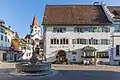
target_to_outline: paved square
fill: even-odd
[[[58,74],[54,76],[40,77],[42,76],[13,76],[8,73],[10,72],[13,66],[14,69],[14,64],[5,64],[3,69],[2,67],[0,70],[0,80],[120,80],[120,74],[119,70],[120,68],[115,66],[116,67],[112,66],[88,66],[72,65],[52,65],[52,69],[53,67],[54,69],[59,71],[59,74]],[[11,69],[9,68],[11,65]],[[113,69],[117,69],[116,71]],[[109,70],[110,68],[111,70],[111,71]],[[9,67],[7,66],[8,65],[9,65]],[[106,70],[104,69],[107,68]],[[6,65],[6,68],[5,66]],[[98,68],[100,69],[97,69]]]

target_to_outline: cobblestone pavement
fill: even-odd
[[[10,63],[2,63],[4,64],[0,64],[0,80],[120,80],[120,67],[118,66],[109,66],[101,65],[93,66],[89,66],[73,65],[57,65],[53,64],[52,67],[54,69],[59,71],[59,74],[58,74],[54,76],[40,77],[42,76],[12,76],[8,73],[12,70],[11,69],[15,67],[13,62],[12,64]]]

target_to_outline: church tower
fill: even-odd
[[[40,31],[40,27],[37,20],[36,16],[34,16],[33,21],[31,26],[30,24],[30,35],[32,36],[38,34],[40,36],[41,36]]]

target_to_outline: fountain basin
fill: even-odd
[[[33,65],[34,64],[24,63],[20,63],[16,64],[17,73],[18,72],[23,72],[32,73],[36,73],[50,70],[51,68],[51,64],[49,63],[45,63]]]

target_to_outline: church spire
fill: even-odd
[[[34,16],[32,24],[32,26],[36,26],[35,25],[39,26],[36,16]]]

